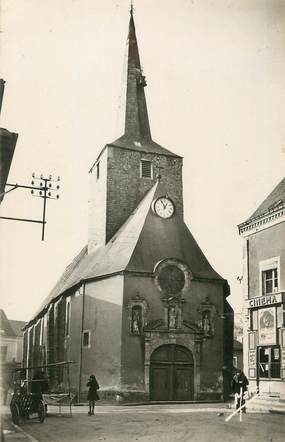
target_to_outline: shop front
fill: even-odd
[[[285,317],[284,293],[280,292],[270,296],[264,296],[253,298],[248,301],[249,324],[248,337],[248,374],[251,390],[257,389],[262,393],[266,393],[273,396],[285,396],[285,329],[284,325]]]

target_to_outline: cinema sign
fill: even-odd
[[[253,298],[248,300],[248,308],[254,308],[263,307],[280,303],[282,302],[282,294],[281,293],[269,295]]]

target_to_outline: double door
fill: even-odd
[[[188,401],[194,399],[194,367],[192,354],[187,348],[171,344],[170,345],[159,347],[154,353],[151,359],[150,372],[150,399],[160,401]]]

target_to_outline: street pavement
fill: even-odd
[[[234,416],[229,422],[225,422],[225,418],[234,410],[228,408],[226,404],[159,404],[155,405],[121,406],[96,406],[94,416],[89,416],[87,406],[72,407],[72,417],[69,416],[68,408],[63,408],[61,416],[56,407],[49,407],[49,412],[44,423],[40,423],[36,420],[32,420],[19,427],[12,425],[8,408],[2,409],[2,417],[5,442],[92,442],[96,441],[117,442],[212,442],[216,441],[223,442],[284,442],[285,436],[285,416],[271,413],[249,413],[242,415],[242,422],[239,421],[239,416]]]

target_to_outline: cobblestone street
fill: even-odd
[[[4,440],[8,442],[79,442],[89,442],[97,440],[111,442],[130,442],[134,441],[147,442],[191,442],[209,442],[218,441],[233,442],[237,441],[244,442],[284,442],[285,415],[249,413],[243,416],[243,421],[239,423],[239,417],[235,416],[226,424],[225,417],[232,411],[216,406],[209,407],[201,406],[178,405],[170,406],[151,405],[149,406],[125,407],[97,406],[95,416],[88,416],[86,407],[74,408],[72,419],[66,414],[62,416],[54,413],[47,416],[45,422],[41,424],[35,420],[21,426],[25,433],[16,430],[9,422],[10,418],[9,414],[4,415]]]

